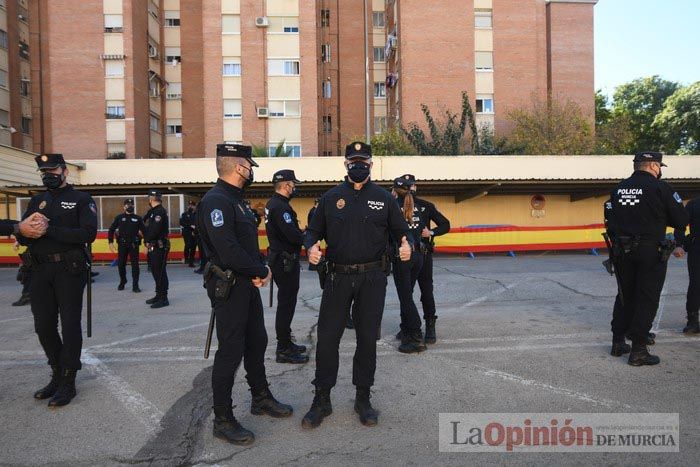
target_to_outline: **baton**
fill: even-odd
[[[272,280],[270,280],[269,302],[269,307],[272,308],[273,306],[273,299],[274,285],[274,281]]]
[[[215,324],[215,312],[213,307],[211,313],[208,329],[204,353],[204,359],[208,359],[210,352],[214,326]]]

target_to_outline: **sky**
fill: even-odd
[[[603,90],[605,94],[612,96],[615,87],[640,77],[658,75],[667,80],[688,84],[700,80],[700,0],[600,0],[594,9],[595,15],[595,88]]]

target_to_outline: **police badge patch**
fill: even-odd
[[[345,200],[342,198],[341,198],[337,201],[336,206],[338,210],[339,208],[339,210],[344,208],[346,203],[345,204]]]
[[[43,210],[46,206],[47,202],[44,200],[42,201],[41,202],[38,207],[39,210]]]
[[[286,223],[290,224],[294,221],[293,220],[291,216],[290,213],[286,212],[283,214],[283,218]]]
[[[224,219],[222,211],[218,209],[214,209],[210,214],[211,220],[213,227],[220,227],[224,225]]]
[[[676,192],[674,192],[673,196],[675,200],[679,203],[682,203],[682,199],[678,193]]]

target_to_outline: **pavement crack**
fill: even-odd
[[[557,285],[569,291],[582,296],[591,298],[602,299],[609,298],[608,296],[600,295],[596,295],[583,292],[571,287],[564,284],[556,280],[549,278],[544,278],[544,279]]]
[[[227,456],[219,458],[213,459],[201,459],[191,465],[214,465],[231,460],[235,457],[241,454],[254,448],[256,446],[251,446],[246,448],[245,448],[235,452]]]
[[[434,269],[441,269],[449,273],[474,280],[478,280],[495,283],[504,289],[508,288],[507,284],[506,284],[501,281],[497,279],[485,277],[476,276],[467,274],[447,268],[448,267],[434,265]]]

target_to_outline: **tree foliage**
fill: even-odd
[[[401,130],[396,127],[392,127],[379,134],[373,135],[371,139],[372,153],[376,156],[412,155],[418,154],[416,150],[409,142]]]
[[[679,88],[666,100],[662,111],[656,115],[652,127],[662,141],[662,148],[666,153],[697,154],[700,150],[700,81],[686,87]]]
[[[282,141],[278,143],[273,154],[270,154],[267,147],[258,145],[252,145],[252,154],[254,158],[267,157],[290,157],[292,153],[293,149],[289,148],[285,149],[284,145],[286,140],[282,140]]]

